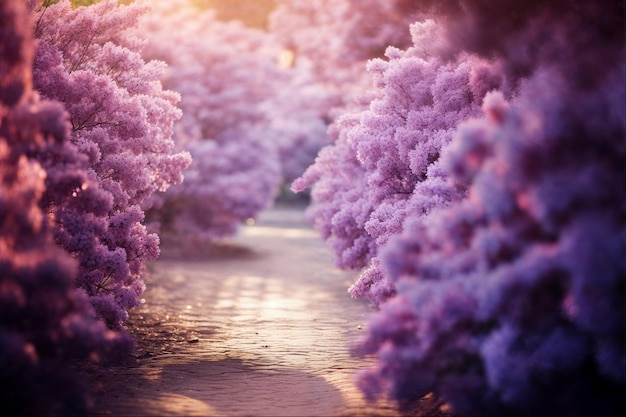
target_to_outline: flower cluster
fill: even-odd
[[[45,210],[53,215],[55,240],[79,260],[78,286],[87,292],[99,316],[113,329],[121,330],[129,310],[138,304],[144,285],[141,277],[146,261],[158,257],[158,236],[148,232],[144,224],[144,205],[151,195],[182,181],[182,171],[190,162],[189,154],[175,151],[172,138],[174,122],[180,118],[180,111],[176,106],[178,94],[163,89],[159,80],[165,65],[158,61],[145,62],[139,54],[143,42],[129,34],[146,9],[139,1],[125,7],[112,0],[105,0],[90,6],[73,7],[69,0],[63,0],[53,4],[43,3],[37,8],[35,34],[38,40],[33,73],[34,86],[43,97],[63,103],[68,112],[71,126],[71,142],[39,153],[37,157],[50,173],[46,180]],[[66,171],[70,168],[82,176],[69,179],[64,174],[56,175],[57,170]]]
[[[32,88],[32,64],[35,51],[32,31],[32,16],[22,2],[0,2],[0,370],[0,388],[3,393],[0,409],[6,415],[76,415],[85,413],[89,404],[88,388],[84,379],[72,371],[70,363],[77,360],[97,361],[111,358],[114,353],[130,346],[124,336],[109,330],[97,317],[84,290],[76,288],[75,281],[78,270],[76,261],[54,242],[50,216],[40,207],[46,191],[48,173],[33,155],[68,141],[70,132],[67,115],[61,103],[42,100]],[[66,178],[77,178],[69,167]],[[60,169],[54,174],[60,177]]]

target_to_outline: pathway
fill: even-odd
[[[97,415],[194,416],[395,416],[400,414],[388,403],[367,404],[353,382],[354,373],[370,362],[350,356],[348,345],[362,335],[370,308],[364,301],[351,299],[346,291],[354,277],[333,267],[332,255],[315,232],[306,224],[301,208],[275,208],[264,213],[256,224],[243,227],[236,238],[218,245],[188,248],[178,245],[164,246],[161,258],[151,264],[143,304],[132,311],[129,325],[138,341],[135,363],[102,371],[102,384],[95,399]],[[437,402],[425,400],[419,410],[412,415],[430,416],[441,415]]]

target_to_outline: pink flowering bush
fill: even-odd
[[[86,291],[99,316],[113,329],[121,329],[129,310],[138,304],[140,295],[145,288],[141,277],[146,261],[158,257],[158,235],[148,232],[145,225],[143,204],[156,192],[164,191],[171,185],[182,181],[182,171],[190,162],[189,155],[175,151],[172,139],[173,124],[181,115],[176,105],[179,95],[161,88],[160,77],[165,65],[158,61],[145,62],[140,55],[141,41],[131,36],[129,30],[135,26],[144,9],[139,2],[125,6],[111,0],[104,0],[93,5],[73,8],[68,0],[52,4],[45,3],[37,5],[35,33],[38,41],[33,74],[35,88],[46,98],[62,102],[68,111],[71,125],[71,143],[59,150],[42,152],[38,157],[50,173],[70,167],[84,172],[81,182],[69,182],[54,175],[47,177],[47,193],[43,200],[45,207],[54,217],[54,233],[56,241],[79,260],[77,285]]]
[[[402,0],[314,0],[305,2],[296,0],[279,0],[276,7],[269,16],[269,31],[288,49],[294,52],[296,65],[310,65],[313,73],[322,88],[328,90],[327,111],[333,118],[338,114],[330,110],[351,107],[371,88],[371,80],[364,66],[369,59],[382,58],[387,47],[392,46],[403,49],[411,46],[410,24],[417,20],[416,7],[413,2]]]
[[[99,321],[83,289],[77,289],[74,282],[78,268],[74,259],[54,243],[49,216],[39,206],[44,197],[47,173],[38,161],[28,156],[37,149],[45,149],[69,140],[69,124],[63,106],[56,102],[42,101],[32,89],[32,66],[34,51],[31,14],[23,2],[4,2],[0,3],[0,370],[0,388],[3,393],[0,409],[3,415],[77,415],[86,413],[89,403],[87,382],[73,372],[71,364],[78,360],[98,361],[111,358],[114,351],[129,345]],[[72,178],[72,172],[68,170],[67,177]]]
[[[465,196],[433,209],[425,216],[418,212],[407,215],[402,232],[391,237],[379,253],[380,273],[392,282],[396,291],[371,318],[367,335],[355,348],[359,353],[377,355],[377,365],[360,373],[358,384],[371,399],[386,392],[406,406],[431,391],[443,397],[456,415],[620,415],[625,407],[622,395],[626,382],[625,248],[624,163],[624,4],[608,1],[579,4],[529,1],[511,10],[501,2],[452,2],[424,2],[424,8],[447,30],[435,52],[448,58],[468,54],[487,60],[502,71],[502,87],[485,95],[481,114],[459,124],[439,163],[452,185],[466,190]]]
[[[350,291],[353,296],[366,297],[376,305],[395,293],[393,287],[379,270],[378,250],[393,236],[401,232],[406,217],[421,216],[464,196],[464,187],[450,184],[445,170],[440,165],[440,153],[449,144],[459,122],[477,114],[484,93],[498,85],[497,73],[487,71],[483,62],[462,56],[448,63],[429,52],[427,45],[435,41],[441,32],[432,21],[412,26],[414,46],[404,51],[390,47],[387,52],[388,61],[374,59],[367,65],[375,81],[376,97],[365,111],[343,115],[334,127],[336,138],[333,143],[321,152],[315,162],[294,184],[296,191],[311,186],[313,202],[306,214],[334,251],[339,268],[364,270]]]
[[[258,133],[264,140],[274,144],[277,150],[281,174],[281,185],[286,188],[308,168],[314,161],[321,148],[329,143],[330,139],[327,131],[330,120],[327,107],[331,94],[319,85],[307,66],[292,66],[288,68],[282,68],[282,78],[276,78],[276,85],[260,106],[265,115],[266,123],[261,125]]]
[[[345,47],[353,30],[369,31],[372,26],[355,28],[357,21],[367,21],[364,14],[371,11],[371,16],[389,6],[367,2],[369,7],[355,7],[350,0],[340,0],[332,2],[328,0],[315,0],[307,2],[301,2],[290,0],[280,0],[269,18],[270,30],[288,48],[295,52],[297,60],[305,59],[311,62],[316,72],[322,80],[337,80],[337,70],[342,77],[348,74],[342,70],[350,71],[356,62],[362,63],[368,59],[381,55],[387,45],[393,44],[386,39],[379,43],[372,42],[371,36],[384,36],[380,23],[384,21],[379,13],[378,30],[371,30],[369,40],[371,44],[365,47],[352,49]],[[365,43],[365,37],[355,41]],[[372,54],[372,49],[380,49]],[[339,81],[336,85],[344,83]],[[396,45],[400,47],[405,45]]]
[[[314,104],[319,100],[305,74],[290,68],[281,68],[278,64],[279,48],[263,30],[248,28],[238,21],[224,22],[216,20],[212,10],[198,9],[186,0],[153,3],[152,12],[143,18],[137,33],[149,41],[143,52],[145,59],[159,59],[169,64],[163,79],[164,86],[180,93],[183,115],[175,125],[174,139],[178,148],[189,151],[194,160],[185,173],[185,181],[153,199],[150,217],[161,224],[162,230],[201,240],[210,240],[234,234],[241,223],[255,217],[274,202],[283,183],[302,173],[326,140],[325,123]]]

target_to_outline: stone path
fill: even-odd
[[[164,244],[162,258],[151,264],[143,304],[132,311],[129,326],[138,340],[135,362],[102,371],[95,403],[96,415],[191,416],[394,416],[401,414],[388,402],[367,404],[353,382],[354,373],[372,361],[351,357],[348,345],[363,334],[370,308],[364,301],[351,299],[346,291],[354,277],[333,267],[332,255],[315,232],[305,223],[302,208],[275,208],[264,213],[256,224],[243,227],[236,238],[216,246]],[[412,415],[427,416],[442,415],[435,400],[426,400]]]

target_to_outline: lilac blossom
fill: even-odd
[[[129,310],[138,304],[139,298],[145,287],[141,276],[147,261],[158,256],[159,236],[148,232],[144,223],[144,203],[155,192],[164,191],[171,185],[182,181],[182,170],[190,163],[189,154],[175,152],[172,138],[173,124],[180,116],[180,110],[175,106],[180,96],[162,88],[159,78],[165,65],[158,61],[145,62],[139,54],[142,42],[129,33],[146,9],[138,2],[126,6],[107,0],[88,6],[73,7],[69,1],[63,0],[53,4],[44,3],[37,6],[35,33],[38,41],[33,74],[35,88],[46,98],[62,102],[68,112],[71,125],[71,143],[40,153],[39,158],[46,169],[52,173],[72,167],[75,172],[82,170],[82,180],[69,182],[62,176],[50,175],[47,179],[47,194],[43,201],[55,219],[54,235],[58,243],[79,260],[78,286],[85,289],[99,315],[111,328],[121,330]]]
[[[403,49],[411,46],[411,37],[408,26],[417,19],[415,2],[400,0],[379,1],[375,0],[314,0],[305,2],[294,0],[278,0],[276,9],[269,15],[269,30],[283,45],[294,53],[296,65],[308,63],[321,86],[329,91],[328,110],[331,116],[337,114],[331,110],[354,106],[354,100],[360,100],[362,94],[367,94],[371,86],[371,81],[368,72],[364,70],[366,61],[375,58],[382,58],[387,47],[392,46]]]
[[[381,273],[395,285],[396,295],[383,303],[371,319],[367,334],[356,349],[362,354],[375,354],[378,364],[359,375],[359,386],[373,399],[386,392],[405,406],[430,392],[442,396],[458,415],[620,415],[624,405],[622,395],[626,381],[624,282],[626,276],[624,206],[625,71],[623,4],[610,1],[589,2],[581,5],[558,1],[517,3],[512,11],[502,2],[426,2],[422,4],[447,31],[436,53],[448,58],[469,53],[497,65],[503,77],[502,87],[485,95],[482,115],[460,123],[440,162],[453,184],[466,188],[466,197],[431,211],[428,216],[409,216],[401,233],[391,238],[380,254]]]
[[[335,252],[338,267],[363,271],[350,291],[353,296],[365,297],[377,305],[394,294],[393,285],[380,273],[377,252],[391,237],[401,232],[405,218],[426,215],[432,210],[464,197],[464,187],[451,184],[447,179],[447,171],[440,166],[439,157],[443,149],[449,144],[459,122],[478,114],[480,101],[487,91],[498,86],[498,73],[481,60],[461,56],[447,63],[431,53],[426,45],[435,43],[441,31],[432,20],[411,26],[415,46],[403,51],[393,47],[387,50],[387,60],[375,59],[369,62],[368,69],[372,73],[377,91],[367,110],[342,116],[334,127],[337,136],[333,143],[321,152],[316,161],[294,185],[295,190],[311,187],[312,203],[306,214]]]
[[[78,270],[76,261],[54,242],[50,217],[40,207],[40,201],[44,198],[47,173],[38,160],[29,157],[35,150],[68,141],[70,132],[67,115],[61,103],[41,100],[32,87],[32,63],[35,50],[30,10],[17,0],[0,3],[0,370],[0,388],[3,393],[0,409],[4,415],[78,415],[86,413],[90,404],[88,382],[72,370],[71,364],[85,360],[93,362],[109,359],[119,349],[130,346],[120,335],[108,330],[102,321],[98,320],[84,290],[76,288],[74,281]]]
[[[185,172],[185,181],[153,199],[150,215],[153,220],[158,221],[164,233],[173,233],[199,240],[219,239],[236,233],[238,226],[272,205],[285,181],[291,180],[304,171],[326,140],[326,124],[318,103],[324,100],[324,93],[317,90],[303,69],[279,65],[280,46],[264,31],[247,27],[237,21],[223,22],[216,19],[212,10],[196,8],[190,1],[180,0],[173,2],[155,2],[150,13],[143,18],[136,34],[149,40],[143,52],[145,58],[162,60],[169,65],[162,79],[165,86],[181,94],[182,117],[174,126],[174,138],[178,149],[190,151],[194,161]]]

